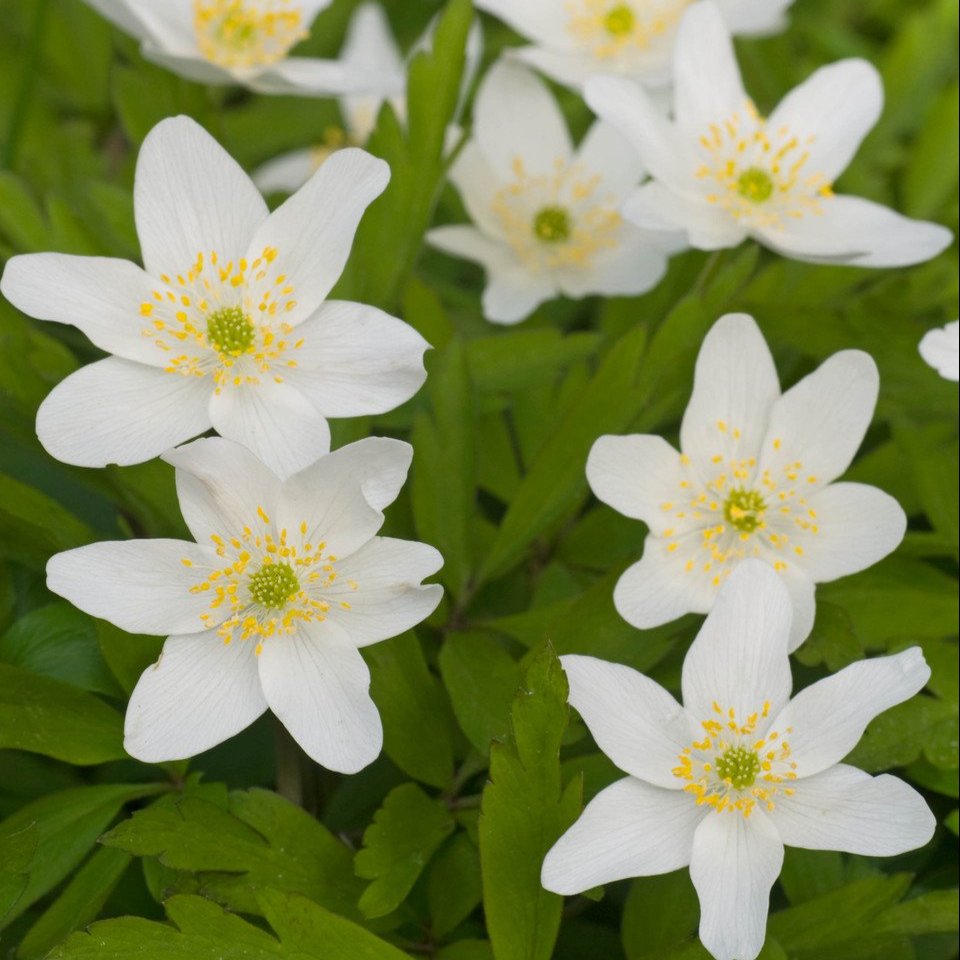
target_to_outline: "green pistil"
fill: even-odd
[[[534,233],[543,243],[559,243],[567,241],[570,237],[572,224],[568,213],[564,208],[556,206],[542,208],[535,216],[533,225]]]
[[[758,204],[767,201],[773,193],[775,185],[771,176],[763,169],[756,167],[751,167],[740,174],[737,183],[738,194],[751,202]]]
[[[268,609],[282,609],[291,597],[300,591],[300,583],[292,567],[286,563],[265,564],[249,581],[249,592],[254,602]]]
[[[762,496],[756,491],[739,488],[732,490],[724,506],[724,515],[727,522],[742,532],[752,533],[761,525],[767,506]]]
[[[716,773],[721,780],[728,782],[737,790],[742,790],[752,786],[761,770],[761,765],[759,757],[755,751],[742,747],[730,747],[715,762]]]
[[[625,4],[620,4],[608,10],[603,21],[605,29],[611,36],[620,37],[627,35],[634,29],[635,21],[635,14],[631,7]]]
[[[207,321],[207,341],[221,354],[240,356],[252,347],[255,339],[255,328],[250,318],[240,307],[223,307],[210,314]]]

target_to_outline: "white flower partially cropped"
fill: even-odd
[[[561,84],[580,90],[590,76],[612,74],[630,77],[649,86],[661,86],[670,80],[669,66],[679,22],[692,0],[521,0],[477,0],[476,7],[498,17],[530,41],[532,45],[511,51],[511,55],[538,69]],[[783,28],[785,21],[784,14],[794,0],[719,0],[720,9],[732,33],[752,35],[770,33]]]
[[[954,381],[960,380],[960,322],[954,321],[941,328],[928,331],[921,340],[919,347],[920,354],[926,363],[938,371],[943,378]]]
[[[561,657],[570,685],[569,703],[580,713],[600,749],[627,775],[598,794],[544,858],[542,884],[558,894],[573,894],[620,879],[666,873],[688,866],[700,903],[700,940],[717,960],[754,960],[764,944],[770,889],[780,872],[785,846],[890,857],[925,845],[934,834],[936,821],[921,795],[900,779],[887,775],[874,777],[842,762],[875,716],[921,691],[931,673],[918,646],[892,656],[858,662],[790,697],[792,684],[788,652],[791,608],[785,587],[765,564],[749,560],[730,578],[688,653],[682,670],[682,706],[657,683],[628,667],[585,656]]]
[[[141,52],[148,59],[188,79],[205,84],[240,84],[261,93],[313,96],[322,96],[363,89],[371,78],[350,72],[342,62],[288,56],[291,49],[308,36],[316,15],[328,6],[332,0],[85,0],[93,9],[141,42]]]
[[[815,617],[815,583],[833,580],[871,566],[896,548],[905,534],[906,516],[895,499],[870,485],[832,482],[848,468],[871,422],[879,390],[879,375],[871,356],[856,350],[840,351],[782,395],[772,356],[755,322],[747,315],[730,314],[719,319],[704,339],[696,364],[694,388],[680,428],[680,453],[658,435],[600,436],[591,449],[585,472],[595,496],[628,517],[643,520],[649,528],[642,559],[624,572],[613,593],[618,612],[633,626],[648,629],[690,612],[705,613],[712,608],[722,583],[744,558],[759,557],[780,573],[795,604],[790,649],[794,650],[809,634]]]
[[[849,164],[863,138],[875,124],[882,110],[883,93],[878,71],[866,61],[851,58],[820,69],[783,99],[768,119],[760,115],[745,92],[728,31],[717,5],[707,0],[692,5],[681,22],[674,59],[674,120],[668,122],[645,90],[627,78],[597,77],[586,83],[586,101],[600,117],[614,124],[631,142],[653,179],[636,190],[624,208],[624,217],[647,229],[685,230],[692,246],[706,250],[734,247],[749,237],[793,259],[871,267],[891,267],[919,263],[935,256],[951,243],[952,233],[940,225],[912,220],[871,201],[833,193],[833,183]]]
[[[341,448],[283,482],[243,447],[219,438],[201,439],[164,455],[175,467],[181,510],[196,543],[161,539],[97,543],[53,556],[47,567],[47,586],[83,610],[131,632],[168,636],[159,661],[144,672],[131,697],[125,723],[125,748],[132,756],[150,763],[191,757],[235,735],[270,708],[314,761],[339,772],[356,772],[377,757],[382,744],[381,720],[368,691],[370,675],[358,649],[405,632],[431,614],[442,596],[441,586],[420,584],[443,565],[438,551],[425,544],[375,536],[384,520],[381,510],[397,497],[412,458],[409,444],[375,437]]]
[[[516,323],[528,316],[539,304],[561,294],[576,298],[591,294],[632,295],[651,289],[665,273],[667,254],[677,249],[676,238],[644,232],[625,222],[618,212],[622,202],[642,177],[641,165],[617,132],[607,124],[596,123],[575,151],[561,111],[544,84],[523,66],[501,61],[485,76],[474,105],[473,137],[455,160],[450,174],[475,225],[438,226],[427,234],[428,243],[446,252],[482,264],[488,280],[483,296],[484,316],[495,323]]]
[[[44,447],[59,460],[84,466],[140,463],[210,428],[249,447],[278,474],[289,476],[329,450],[328,417],[350,417],[388,411],[412,396],[424,382],[424,339],[404,322],[366,305],[325,300],[345,265],[360,217],[389,181],[386,163],[356,149],[342,151],[272,215],[248,176],[212,138],[192,120],[182,117],[163,121],[148,135],[139,156],[134,196],[136,219],[145,269],[127,261],[46,253],[18,256],[8,261],[0,289],[13,304],[33,317],[75,325],[110,356],[72,374],[52,391],[38,411],[37,432]]]

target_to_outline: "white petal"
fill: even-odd
[[[344,43],[340,51],[340,59],[353,69],[364,72],[368,76],[379,74],[395,76],[402,83],[404,68],[403,59],[384,9],[379,3],[364,2],[352,13]]]
[[[450,169],[449,177],[459,192],[472,221],[487,235],[499,238],[504,236],[503,225],[494,212],[493,204],[496,193],[503,185],[501,179],[497,176],[474,139],[464,145]],[[446,227],[440,227],[439,231],[453,229]]]
[[[86,4],[106,19],[135,38],[142,40],[146,39],[150,34],[140,17],[132,10],[124,0],[83,0]]]
[[[483,233],[474,227],[465,225],[448,225],[431,229],[426,235],[427,242],[436,248],[454,256],[469,260],[483,266],[489,272],[511,269],[510,251],[506,244]]]
[[[251,237],[268,215],[266,204],[247,174],[208,133],[193,120],[182,116],[160,121],[145,139],[138,158],[134,192],[136,221],[145,267],[154,276],[187,271],[201,252],[207,257],[215,251],[221,262],[236,261],[244,256]]]
[[[242,444],[255,453],[273,473],[282,479],[302,469],[330,450],[330,435],[327,421],[301,392],[288,383],[278,383],[268,377],[257,385],[245,385],[235,388],[227,387],[211,398],[209,408],[213,425],[222,436]]]
[[[738,722],[743,724],[746,717],[765,710],[773,716],[788,702],[792,685],[788,651],[792,607],[787,589],[774,569],[762,561],[749,559],[738,564],[718,593],[712,609],[688,652],[683,664],[682,687],[684,707],[700,721],[715,718],[715,703],[724,711],[735,710]]]
[[[701,907],[700,940],[716,960],[755,960],[765,940],[770,890],[780,871],[783,860],[783,844],[770,820],[760,810],[754,810],[748,820],[737,812],[711,813],[705,817],[695,832],[690,865],[691,878],[697,891]]]
[[[562,49],[543,46],[524,46],[509,49],[507,55],[512,59],[534,68],[556,82],[577,91],[583,90],[586,84],[605,67],[605,63],[592,56],[589,52],[573,49]]]
[[[809,636],[814,624],[816,611],[815,592],[815,584],[808,574],[791,562],[780,574],[789,591],[793,613],[788,648],[791,653],[799,647]],[[773,562],[775,558],[767,558]]]
[[[847,59],[821,68],[788,94],[769,117],[768,124],[771,130],[789,129],[790,135],[797,137],[808,154],[807,169],[823,175],[829,183],[834,181],[847,167],[863,139],[879,119],[883,105],[883,89],[878,70],[865,60]]]
[[[487,284],[482,295],[483,316],[491,322],[508,325],[518,323],[527,317],[541,304],[558,296],[556,285],[549,275],[534,273],[524,267],[517,266],[504,270],[489,271]]]
[[[787,25],[785,11],[793,4],[794,0],[718,0],[723,17],[732,33],[737,35],[760,36],[782,31]]]
[[[817,369],[784,393],[772,406],[759,460],[759,472],[768,471],[778,481],[796,474],[796,488],[801,493],[812,492],[835,479],[847,469],[861,443],[872,418],[879,390],[879,375],[873,359],[863,351],[848,350],[835,353]]]
[[[306,183],[318,167],[318,160],[324,156],[322,149],[310,147],[285,153],[261,165],[253,174],[253,180],[259,190],[266,194],[277,192],[292,194]]]
[[[196,50],[173,52],[158,41],[151,40],[143,44],[141,51],[145,59],[193,82],[213,86],[229,86],[244,82],[226,69],[206,59]]]
[[[939,372],[942,377],[955,381],[960,380],[960,322],[954,321],[941,328],[928,331],[921,340],[919,350],[924,361]]]
[[[389,438],[369,437],[347,445],[326,455],[305,470],[304,483],[308,486],[313,483],[359,483],[366,499],[374,510],[381,511],[395,501],[406,479],[412,459],[413,449],[407,442]]]
[[[359,550],[337,565],[337,579],[333,586],[324,590],[324,599],[332,603],[328,618],[337,623],[349,634],[353,643],[360,647],[369,645],[398,635],[423,621],[435,610],[443,595],[443,589],[439,584],[421,585],[421,581],[441,568],[443,559],[437,550],[426,544],[389,538],[376,537]]]
[[[682,421],[680,437],[682,452],[690,457],[703,482],[708,483],[720,473],[728,470],[730,462],[748,461],[757,455],[764,437],[769,411],[780,395],[776,369],[768,347],[755,321],[746,314],[728,314],[718,320],[704,339],[696,364],[693,392]],[[718,456],[722,457],[721,467],[713,459]]]
[[[812,776],[839,762],[854,748],[867,725],[875,716],[908,699],[921,690],[931,675],[920,647],[913,647],[899,654],[857,662],[801,691],[783,710],[771,726],[783,734],[790,727],[789,741],[799,778]]]
[[[168,358],[155,346],[153,336],[144,336],[145,322],[139,312],[140,305],[151,299],[155,284],[145,272],[133,263],[111,258],[74,256],[52,253],[15,256],[7,262],[0,285],[0,292],[18,309],[37,319],[73,325],[79,329],[100,349],[124,358],[155,366],[165,367]]]
[[[41,443],[57,460],[81,466],[103,467],[111,463],[126,465],[147,461],[168,449],[210,428],[208,401],[212,388],[206,378],[188,378],[118,358],[108,357],[80,369],[61,382],[47,397],[38,410],[36,429]]]
[[[802,545],[803,555],[794,559],[815,582],[826,582],[867,568],[894,551],[903,539],[908,519],[897,501],[877,488],[856,483],[834,483],[808,497],[809,506],[816,512],[818,532],[794,535],[794,540]]]
[[[701,2],[690,7],[680,22],[674,56],[674,112],[678,127],[693,141],[707,133],[710,123],[721,123],[743,109],[747,101],[729,32],[715,3]]]
[[[147,28],[149,42],[168,52],[183,54],[191,54],[195,57],[200,57],[194,26],[193,7],[191,0],[167,0],[163,3],[157,3],[153,0],[123,0],[126,6],[131,9]]]
[[[203,633],[167,638],[160,659],[142,674],[131,696],[126,715],[124,747],[130,755],[144,762],[157,763],[185,759],[206,751],[243,730],[268,708],[261,690],[253,645],[236,640],[227,645],[213,630]]]
[[[57,554],[47,563],[47,587],[85,612],[109,621],[127,632],[156,635],[193,633],[202,628],[215,626],[228,616],[230,610],[213,611],[209,622],[201,621],[201,615],[210,612],[210,592],[191,592],[191,587],[203,581],[210,572],[222,566],[214,550],[188,542],[168,539],[150,539],[96,543]]]
[[[904,781],[889,775],[873,777],[851,766],[840,764],[796,783],[796,792],[791,796],[777,795],[775,809],[767,813],[785,845],[809,849],[841,851],[866,856],[893,856],[924,846],[934,835],[936,820],[922,796]]]
[[[359,652],[341,628],[328,621],[287,636],[277,635],[267,641],[258,660],[259,672],[264,694],[270,707],[298,743],[315,762],[340,773],[355,773],[376,759],[381,749],[383,736],[379,713],[369,695],[369,671]]]
[[[952,243],[953,233],[939,224],[910,219],[882,205],[858,197],[834,196],[821,201],[821,214],[786,220],[781,228],[758,229],[756,233],[761,240],[786,256],[812,262],[842,263],[854,266],[883,268],[914,265],[934,258]]]
[[[367,80],[341,61],[296,56],[286,58],[252,75],[236,76],[235,82],[245,83],[250,89],[263,94],[314,97],[340,96],[352,93],[366,86]]]
[[[598,746],[621,770],[652,785],[670,790],[681,790],[685,784],[672,773],[682,751],[691,745],[692,718],[663,687],[630,667],[587,656],[565,655],[561,660],[570,688],[568,701],[582,717]]]
[[[523,0],[522,4],[513,0],[477,0],[474,7],[492,14],[502,20],[528,39],[539,41],[549,46],[569,44],[569,37],[563,17],[557,16],[556,0]]]
[[[515,161],[520,158],[527,173],[534,176],[553,174],[558,163],[566,163],[572,157],[572,146],[564,118],[556,102],[543,82],[524,66],[500,60],[487,73],[480,87],[474,105],[473,137],[496,175],[504,181],[513,181]]]
[[[565,295],[575,298],[596,294],[607,296],[635,296],[653,289],[666,273],[667,267],[666,244],[658,242],[656,234],[636,229],[631,225],[622,223],[615,248],[600,251],[589,266],[565,268],[558,271],[558,285]]]
[[[747,236],[747,231],[735,220],[715,205],[708,204],[702,196],[675,191],[661,183],[652,180],[641,186],[627,199],[622,211],[624,218],[642,229],[660,231],[683,231],[691,246],[697,249],[711,251],[738,246]]]
[[[419,333],[406,323],[374,307],[357,303],[330,301],[322,305],[314,315],[297,328],[297,336],[304,340],[303,347],[297,351],[297,367],[286,372],[286,380],[307,398],[326,417],[349,417],[383,413],[393,409],[412,397],[427,379],[422,356],[430,346]]]
[[[249,245],[250,258],[256,258],[267,246],[279,250],[275,264],[289,280],[297,306],[286,317],[294,325],[310,316],[323,301],[341,274],[349,254],[359,222],[368,205],[384,191],[390,176],[389,165],[360,149],[348,148],[334,152],[302,188],[276,210],[255,234]]]
[[[601,177],[600,192],[620,198],[624,197],[634,189],[645,172],[638,154],[622,132],[611,123],[601,120],[591,126],[577,149],[575,163],[581,164],[590,172]]]
[[[208,544],[213,534],[225,539],[239,534],[245,526],[253,526],[258,516],[258,507],[271,514],[279,493],[280,481],[249,449],[235,442],[217,437],[200,439],[167,452],[161,457],[176,468],[176,483],[181,512],[188,527],[198,543]]]
[[[626,516],[644,521],[655,535],[663,535],[663,530],[675,524],[671,512],[663,510],[663,505],[675,499],[681,491],[680,485],[686,477],[679,453],[661,437],[652,435],[613,436],[605,435],[595,441],[587,458],[586,475],[593,493],[602,501]]]
[[[696,829],[704,814],[688,795],[659,789],[631,777],[616,782],[599,793],[588,805],[580,817],[549,851],[543,863],[541,881],[545,888],[559,894],[570,895],[621,879],[667,873],[687,865],[690,859]]]

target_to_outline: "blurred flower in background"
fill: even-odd
[[[956,381],[960,380],[960,322],[954,321],[944,327],[929,331],[920,342],[919,348],[922,358],[946,379]]]

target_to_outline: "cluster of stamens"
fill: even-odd
[[[552,269],[560,267],[589,267],[599,252],[616,247],[622,222],[613,198],[599,195],[600,177],[588,174],[558,158],[551,175],[533,175],[527,172],[523,159],[517,155],[513,162],[514,180],[498,191],[493,200],[492,209],[502,225],[506,238],[522,263],[532,269]]]
[[[711,806],[716,812],[735,811],[748,818],[759,802],[769,811],[775,808],[775,798],[781,792],[786,796],[792,796],[795,788],[785,785],[797,779],[796,764],[793,760],[790,745],[778,731],[770,731],[758,738],[756,734],[757,725],[769,717],[770,703],[765,701],[761,710],[752,714],[741,724],[733,708],[726,709],[714,701],[712,705],[714,716],[701,723],[706,736],[683,750],[672,773],[685,783],[684,790],[694,796],[698,805]],[[793,729],[787,728],[784,733],[789,734]]]
[[[217,553],[225,563],[190,588],[190,593],[210,595],[209,607],[200,617],[204,627],[212,629],[215,623],[218,635],[228,644],[236,638],[256,641],[255,651],[259,656],[264,641],[270,637],[294,633],[299,624],[324,621],[334,602],[343,610],[350,610],[349,601],[324,599],[324,592],[332,588],[337,578],[336,557],[326,551],[325,543],[307,541],[308,524],[302,521],[294,538],[284,528],[274,535],[270,517],[258,506],[258,519],[253,527],[244,526],[239,536],[225,538],[215,533],[211,538]],[[359,588],[355,581],[347,580],[351,591]],[[183,565],[193,567],[192,561],[184,558]]]
[[[163,285],[152,291],[152,299],[140,304],[140,315],[149,322],[142,332],[166,355],[165,371],[186,376],[213,376],[217,393],[226,385],[259,384],[266,374],[283,383],[283,370],[297,367],[297,362],[287,354],[303,347],[303,339],[293,339],[294,327],[283,318],[297,307],[288,278],[274,267],[279,251],[268,246],[257,259],[223,262],[218,253],[200,254],[185,273],[160,276]]]
[[[595,56],[602,59],[609,59],[625,53],[647,50],[676,27],[685,9],[692,0],[611,0],[567,0],[568,32]]]
[[[785,218],[799,219],[806,215],[823,214],[823,201],[833,196],[831,184],[822,173],[809,173],[806,169],[810,156],[809,147],[816,139],[812,136],[801,139],[784,126],[774,131],[769,129],[766,120],[758,114],[752,102],[747,101],[743,109],[724,121],[712,124],[698,141],[708,157],[698,168],[696,174],[699,179],[709,182],[714,189],[707,196],[708,201],[721,207],[737,219],[759,227],[782,228]]]
[[[291,0],[194,0],[194,25],[199,51],[208,60],[225,68],[243,68],[267,66],[282,60],[293,46],[309,35],[303,24],[302,7]]]

